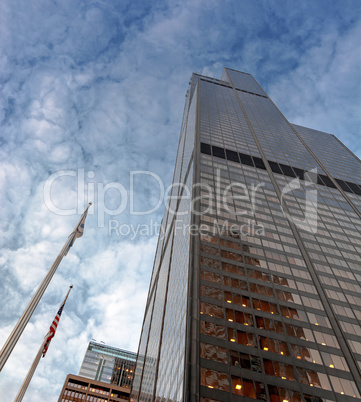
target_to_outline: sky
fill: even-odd
[[[68,373],[77,374],[89,341],[94,339],[119,348],[137,351],[159,227],[165,209],[161,191],[171,184],[186,93],[192,71],[220,79],[223,66],[251,73],[290,122],[334,134],[360,158],[361,154],[361,2],[357,0],[306,0],[299,2],[280,0],[249,1],[189,0],[178,1],[76,0],[2,0],[0,7],[0,288],[2,306],[0,314],[0,342],[2,346],[56,257],[89,201],[93,202],[86,222],[84,236],[79,238],[62,262],[0,376],[0,400],[13,400],[70,285],[74,286],[63,312],[58,329],[45,358],[41,360],[23,401],[56,401]]]

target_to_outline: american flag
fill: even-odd
[[[51,341],[55,334],[59,321],[69,293],[72,286],[71,286],[67,295],[59,309],[50,327],[49,331],[45,337],[45,341],[42,354],[42,357],[45,357],[45,355],[49,347]]]

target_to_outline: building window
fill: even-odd
[[[201,385],[211,388],[217,389],[225,391],[229,391],[229,383],[228,374],[204,368],[201,368]]]

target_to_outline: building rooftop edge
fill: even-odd
[[[137,356],[137,352],[135,352],[119,348],[102,343],[99,343],[94,341],[90,341],[88,347],[88,349],[91,344],[93,345],[114,350],[118,352],[122,352],[126,353]]]

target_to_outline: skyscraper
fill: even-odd
[[[121,387],[130,388],[133,380],[135,363],[137,355],[133,352],[127,351],[92,341],[90,341],[86,352],[78,375],[84,377],[94,380],[111,384],[115,384]]]
[[[142,401],[245,401],[250,399],[273,401],[361,401],[361,220],[361,162],[333,135],[292,124],[283,115],[251,75],[225,68],[221,80],[193,74],[187,94],[171,193],[162,223],[162,230],[158,242],[138,352],[143,359],[137,363],[131,399]]]

